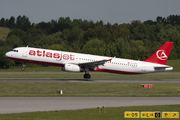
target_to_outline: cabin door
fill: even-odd
[[[144,71],[145,73],[146,69],[146,64],[144,62],[142,65],[141,71]]]
[[[28,49],[28,47],[27,47],[23,49],[23,55],[21,56],[26,57],[27,57]]]

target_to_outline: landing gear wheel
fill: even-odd
[[[86,79],[90,79],[91,77],[91,75],[89,73],[89,68],[86,67],[85,70],[84,78]]]
[[[26,69],[23,67],[20,69],[23,71]]]
[[[89,74],[84,74],[84,78],[86,79],[90,79],[91,77],[91,75]]]
[[[21,70],[24,71],[25,69],[25,63],[23,63]]]

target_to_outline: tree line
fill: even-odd
[[[95,22],[88,20],[75,19],[71,20],[68,16],[67,18],[61,17],[57,20],[52,20],[49,22],[41,22],[36,24],[30,22],[28,17],[24,16],[19,16],[16,18],[12,16],[10,19],[1,18],[0,23],[0,27],[7,27],[11,29],[6,39],[7,40],[0,40],[0,68],[9,68],[16,65],[20,64],[20,63],[9,60],[5,57],[5,53],[10,50],[16,47],[28,46],[35,47],[50,49],[83,53],[100,55],[107,56],[125,58],[129,59],[144,60],[148,58],[152,54],[163,44],[167,41],[175,42],[171,52],[169,59],[180,59],[180,15],[171,15],[166,18],[159,16],[154,20],[149,20],[142,22],[138,20],[135,20],[130,23],[118,24],[117,23],[113,24],[109,23],[105,24],[102,20]]]

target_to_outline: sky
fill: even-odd
[[[102,20],[105,24],[108,22],[112,24],[119,23],[117,24],[130,23],[134,20],[139,20],[143,22],[147,20],[151,20],[155,21],[158,15],[159,16],[166,17],[170,15],[180,15],[180,0],[0,0],[0,18],[10,19],[11,16],[14,16],[16,19],[19,15],[23,16],[24,15],[28,17],[31,23],[39,23],[43,21],[48,22],[52,20],[57,20],[61,17],[70,17],[71,20],[75,19],[90,20],[94,21],[95,22]]]

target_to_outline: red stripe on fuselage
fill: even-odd
[[[123,74],[133,75],[138,74],[144,74],[142,73],[130,72],[124,71],[120,71],[114,70],[104,69],[103,73],[104,72],[109,72],[110,73]]]
[[[112,70],[108,69],[96,68],[96,70],[92,70],[91,68],[91,71],[95,71],[106,72],[110,73],[123,74],[135,75],[136,74],[144,74],[142,73],[129,72],[125,71]]]

